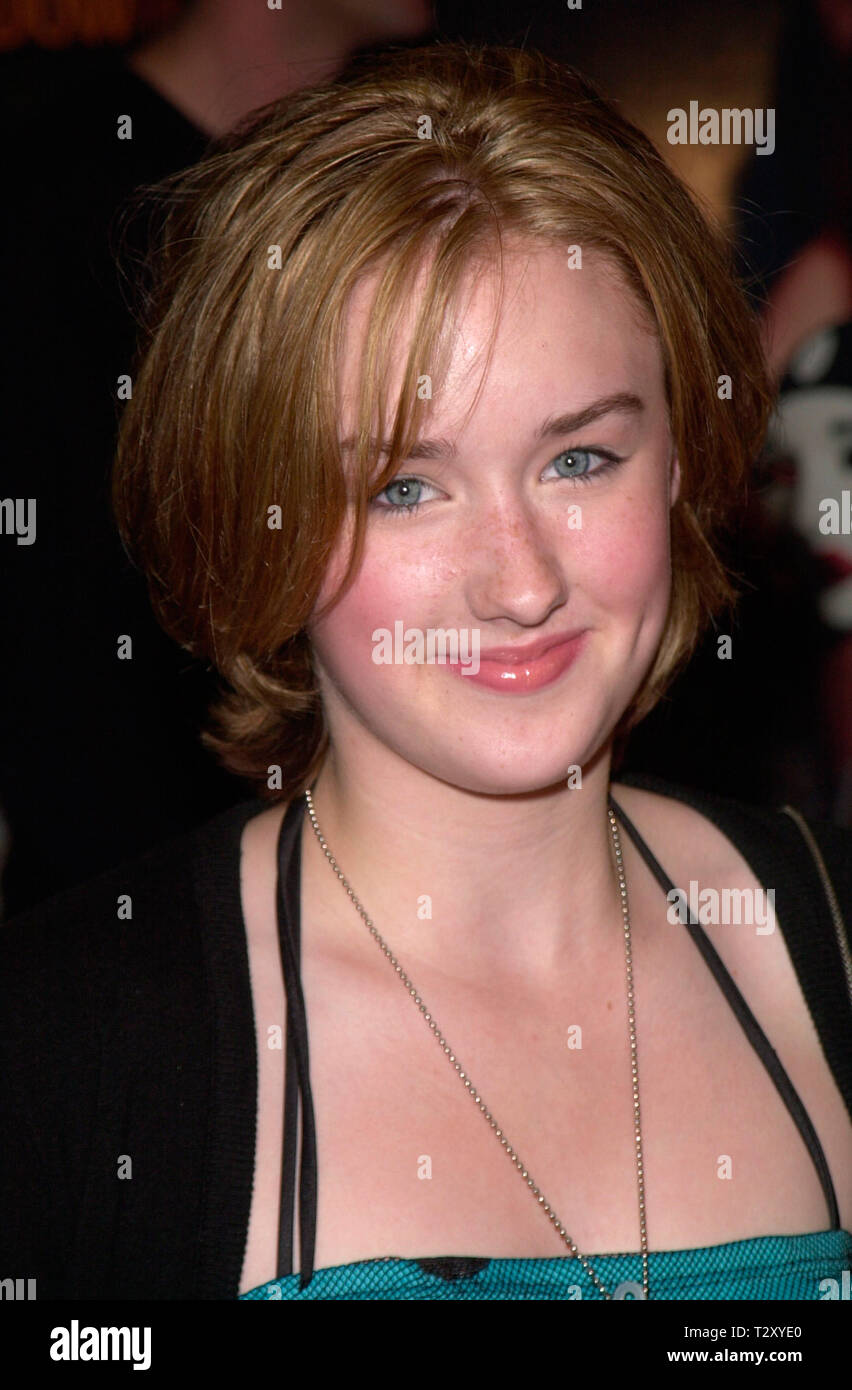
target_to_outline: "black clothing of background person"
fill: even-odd
[[[36,540],[20,546],[12,534],[0,535],[0,651],[0,803],[11,841],[3,884],[3,911],[7,917],[197,822],[245,796],[245,787],[219,769],[197,740],[212,678],[160,631],[151,612],[143,580],[125,558],[109,509],[108,482],[120,406],[117,377],[131,371],[136,328],[115,264],[116,213],[132,190],[199,160],[209,139],[128,67],[121,50],[74,48],[56,53],[29,48],[0,56],[0,106],[4,131],[5,185],[10,202],[3,229],[2,312],[5,329],[2,368],[2,498],[36,498]],[[133,660],[118,660],[118,638],[133,637]],[[132,139],[118,139],[118,117],[132,117]]]

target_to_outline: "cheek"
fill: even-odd
[[[378,626],[392,629],[395,621],[402,620],[408,625],[420,623],[428,625],[429,614],[443,614],[443,602],[463,575],[464,569],[446,536],[434,538],[428,547],[414,545],[405,533],[407,521],[387,522],[372,538],[369,531],[365,537],[359,571],[346,593],[330,613],[310,626],[312,639],[350,641],[354,637],[371,647],[371,634]],[[339,585],[348,555],[348,543],[341,542],[336,548],[317,601],[316,611],[320,611]]]
[[[413,559],[401,536],[379,547],[366,538],[359,572],[348,590],[328,614],[309,625],[309,633],[316,655],[331,676],[339,682],[360,684],[363,679],[374,680],[377,670],[387,671],[373,661],[374,631],[384,629],[393,633],[395,623],[430,625],[422,616],[441,587],[434,562],[420,563]],[[343,574],[347,552],[339,548],[331,565],[318,600],[317,609],[333,594]]]
[[[316,655],[332,676],[345,673],[353,673],[371,667],[372,633],[377,628],[388,626],[387,617],[393,606],[389,585],[380,572],[370,575],[369,569],[362,568],[361,574],[337,604],[325,617],[309,625],[309,634]]]
[[[577,552],[579,582],[592,599],[608,610],[629,612],[666,609],[670,584],[670,520],[668,507],[664,498],[656,504],[627,497],[617,510],[598,522],[591,518],[583,536],[582,546]]]

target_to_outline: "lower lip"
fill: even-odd
[[[571,666],[583,647],[586,636],[585,630],[574,638],[551,648],[534,660],[512,663],[505,661],[480,659],[479,671],[474,674],[459,663],[448,663],[448,669],[466,681],[508,694],[524,693],[541,689],[553,683]]]

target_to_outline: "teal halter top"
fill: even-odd
[[[316,1270],[309,1285],[302,1290],[297,1273],[281,1277],[241,1294],[240,1299],[333,1300],[604,1300],[579,1261],[568,1255],[548,1258],[459,1258],[412,1260],[393,1257],[355,1262]],[[852,1235],[840,1229],[790,1236],[767,1236],[696,1249],[648,1252],[649,1292],[653,1300],[753,1299],[820,1300],[849,1297],[852,1262]],[[642,1296],[642,1267],[640,1254],[607,1254],[590,1256],[596,1272],[613,1296],[629,1299]]]
[[[414,1259],[391,1256],[314,1269],[317,1189],[316,1137],[309,1077],[306,1016],[299,969],[301,832],[305,801],[298,796],[285,813],[279,835],[277,901],[279,939],[287,1003],[287,1039],[278,1277],[239,1296],[241,1300],[445,1300],[604,1300],[580,1261],[570,1255],[535,1258],[449,1257]],[[826,1197],[831,1229],[798,1235],[767,1235],[701,1248],[648,1252],[648,1286],[651,1300],[825,1300],[851,1297],[852,1234],[841,1228],[835,1193],[823,1151],[807,1112],[769,1042],[706,934],[691,914],[687,929],[771,1076],[809,1150]],[[638,1253],[586,1255],[614,1299],[642,1298],[642,1261]],[[611,807],[667,894],[675,888],[627,816],[610,797]],[[299,1188],[300,1274],[292,1273],[297,1130],[299,1091],[302,1103],[302,1134]]]

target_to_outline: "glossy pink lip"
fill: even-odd
[[[500,661],[510,664],[527,663],[535,660],[554,647],[570,642],[582,635],[584,628],[569,633],[554,634],[525,645],[516,645],[496,646],[480,653],[480,661]]]
[[[523,647],[510,647],[492,648],[480,655],[479,672],[465,671],[461,663],[449,663],[447,668],[467,681],[506,693],[521,693],[541,689],[558,679],[570,666],[582,650],[587,629],[575,633],[551,636]]]

